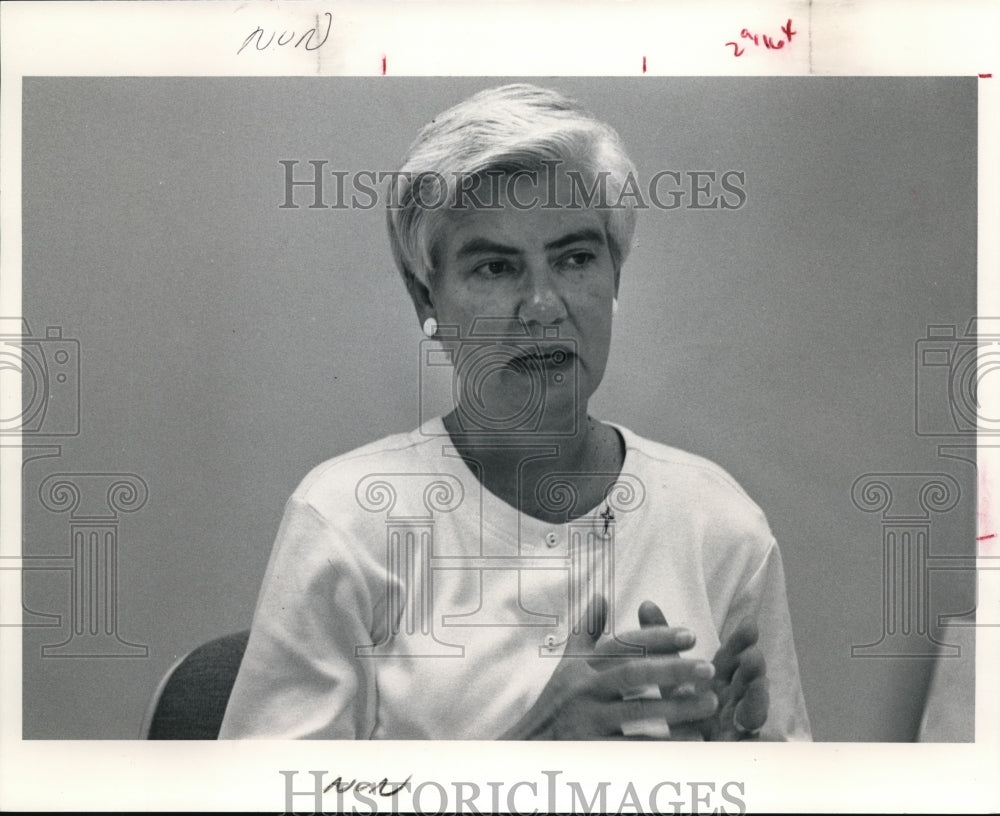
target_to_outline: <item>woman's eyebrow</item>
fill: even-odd
[[[518,248],[505,245],[483,238],[472,238],[461,246],[456,253],[457,258],[486,253],[495,254],[504,254],[513,255],[522,252]]]
[[[456,253],[456,257],[460,258],[480,254],[498,254],[515,255],[523,253],[521,249],[503,244],[484,238],[472,238],[461,246]],[[599,230],[587,228],[569,233],[545,245],[545,250],[556,250],[575,243],[592,242],[604,246],[605,240],[603,233]]]
[[[582,242],[592,242],[602,245],[606,242],[602,232],[594,229],[582,229],[584,230],[575,231],[545,245],[546,250],[559,249],[572,244]]]

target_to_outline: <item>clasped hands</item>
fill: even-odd
[[[680,656],[694,645],[695,635],[684,628],[670,627],[658,606],[650,601],[641,603],[638,613],[640,629],[620,634],[617,639],[601,639],[607,614],[606,599],[596,595],[576,632],[571,634],[562,659],[532,708],[501,737],[505,739],[582,740],[653,739],[733,741],[755,737],[767,718],[769,703],[765,659],[757,644],[758,632],[754,619],[745,619],[719,649],[711,662]],[[619,641],[644,647],[643,656],[622,657]]]

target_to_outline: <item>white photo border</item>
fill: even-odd
[[[996,45],[1000,8],[996,2],[952,3],[942,1],[906,3],[629,3],[454,3],[168,2],[4,3],[2,7],[2,225],[0,313],[20,314],[21,80],[29,76],[249,76],[446,75],[631,76],[646,70],[649,75],[979,75],[979,314],[1000,314],[1000,236],[995,228],[1000,207],[1000,61]],[[690,745],[670,756],[669,770],[650,744],[619,744],[609,772],[607,745],[435,742],[432,752],[411,743],[183,743],[22,741],[21,736],[21,631],[0,628],[0,807],[6,810],[281,810],[284,806],[283,770],[297,770],[296,790],[307,789],[310,769],[374,778],[477,782],[487,792],[490,779],[536,783],[543,792],[547,770],[584,782],[610,776],[641,791],[665,780],[743,780],[745,806],[752,811],[837,811],[989,812],[1000,809],[997,665],[1000,660],[1000,629],[977,630],[976,743],[967,745]],[[327,13],[333,17],[331,40],[321,51],[237,52],[254,26],[307,29]],[[745,25],[795,19],[805,48],[752,52],[740,61],[723,44]],[[20,542],[20,452],[0,449],[0,536],[5,544]],[[517,51],[480,47],[472,33],[519,40]],[[995,495],[1000,464],[994,450],[982,449],[979,467],[990,474]],[[428,48],[412,31],[430,27],[447,48]],[[545,800],[522,791],[514,801],[532,810]],[[595,35],[604,46],[598,50],[576,48],[574,43]],[[19,399],[19,389],[5,379],[4,403]],[[20,597],[0,597],[5,610],[20,610]],[[296,808],[311,810],[307,796],[296,798]],[[980,603],[998,607],[1000,598],[980,597]],[[430,792],[425,807],[438,807]]]

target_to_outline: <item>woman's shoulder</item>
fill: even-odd
[[[324,515],[343,509],[345,501],[353,503],[367,491],[381,489],[380,485],[390,485],[401,476],[417,474],[432,467],[431,457],[435,451],[440,455],[441,435],[435,432],[436,424],[428,423],[412,431],[390,435],[326,460],[312,468],[297,486],[291,498],[310,505]]]
[[[646,438],[620,425],[614,425],[624,438],[626,449],[626,469],[641,480],[648,489],[659,491],[674,498],[671,504],[684,503],[692,509],[721,520],[720,511],[731,522],[739,521],[747,525],[769,531],[765,515],[760,507],[733,476],[721,465],[701,455]]]

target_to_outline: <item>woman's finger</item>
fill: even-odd
[[[681,627],[669,627],[661,610],[654,602],[647,600],[639,606],[638,617],[641,628],[616,635],[614,639],[601,640],[595,651],[597,657],[589,662],[594,669],[604,670],[624,659],[633,659],[635,654],[619,655],[619,642],[639,646],[643,649],[642,656],[661,654],[675,654],[693,647],[696,639],[694,633]]]
[[[668,626],[667,621],[663,613],[657,604],[649,600],[645,600],[640,605],[638,612],[640,627],[655,626]]]
[[[588,682],[589,690],[596,698],[610,700],[619,699],[641,688],[655,684],[668,696],[678,686],[683,685],[696,691],[709,687],[715,670],[710,662],[672,656],[651,656],[622,662],[594,675]]]
[[[594,651],[595,658],[590,662],[594,668],[605,669],[625,659],[635,659],[636,654],[620,655],[620,642],[642,647],[643,651],[642,656],[667,655],[675,655],[685,650],[692,648],[695,642],[695,636],[691,631],[680,627],[669,627],[658,625],[623,633],[614,638],[605,639],[598,643]]]
[[[716,680],[716,690],[720,697],[723,706],[733,707],[742,699],[751,683],[758,679],[766,676],[766,662],[762,651],[755,645],[744,651],[738,658],[738,666],[728,684],[723,685],[718,683],[718,676]]]
[[[748,685],[745,692],[735,708],[733,722],[738,734],[752,734],[760,730],[766,722],[769,706],[769,699],[768,682],[766,677],[759,677]]]
[[[763,651],[755,645],[741,653],[738,659],[738,667],[733,674],[732,685],[734,698],[738,699],[749,685],[758,678],[766,676],[766,663]]]
[[[713,661],[717,671],[717,677],[720,682],[729,682],[733,674],[739,665],[740,654],[757,643],[759,636],[758,628],[755,619],[750,616],[742,620],[735,630],[717,652]]]

